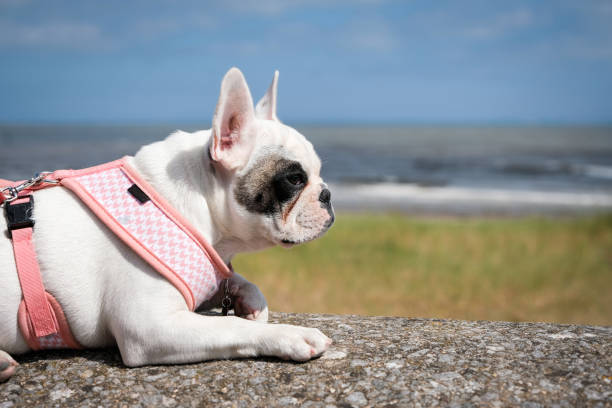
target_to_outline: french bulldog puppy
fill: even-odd
[[[87,349],[117,344],[126,366],[196,362],[212,359],[265,356],[302,361],[321,355],[332,341],[317,329],[277,324],[267,324],[268,314],[266,300],[257,287],[236,273],[229,281],[236,308],[236,316],[206,316],[190,312],[181,293],[113,234],[67,189],[57,187],[36,191],[34,240],[45,288],[62,306],[75,339]],[[133,167],[209,241],[226,263],[236,254],[277,245],[288,247],[312,240],[324,234],[335,221],[329,191],[320,176],[321,163],[311,144],[296,130],[280,122],[276,115],[278,71],[265,95],[254,108],[250,92],[242,73],[234,67],[224,77],[211,129],[193,133],[177,132],[162,141],[142,147],[131,160]],[[8,378],[15,370],[16,362],[6,353],[19,354],[29,350],[18,327],[17,314],[22,295],[4,216],[0,220],[0,351],[0,380]],[[223,294],[221,290],[199,309],[218,307]]]

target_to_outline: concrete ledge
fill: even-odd
[[[304,364],[290,363],[274,359],[255,359],[207,362],[196,364],[128,369],[122,365],[118,352],[114,349],[79,352],[67,351],[48,352],[18,356],[21,366],[17,375],[0,386],[0,408],[19,406],[236,406],[399,406],[465,405],[470,406],[610,406],[612,399],[612,327],[597,327],[535,323],[475,322],[421,319],[273,313],[271,321],[317,327],[334,339],[333,348],[321,358]]]

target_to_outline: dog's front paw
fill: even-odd
[[[18,364],[11,356],[4,351],[0,350],[0,383],[5,381],[13,375]]]
[[[235,315],[241,317],[262,322],[267,322],[268,318],[268,309],[266,300],[264,296],[257,286],[249,282],[242,282],[240,283],[232,284],[230,288],[230,292],[233,298]]]
[[[277,325],[272,335],[274,337],[269,340],[268,346],[272,348],[267,354],[270,354],[286,360],[305,361],[319,356],[327,350],[332,343],[332,340],[326,336],[318,329],[298,326],[286,325]]]

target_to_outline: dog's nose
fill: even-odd
[[[331,193],[329,189],[325,188],[321,191],[319,198],[319,201],[327,205],[330,203],[331,197]]]

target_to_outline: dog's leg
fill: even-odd
[[[317,329],[289,325],[267,324],[235,317],[204,316],[187,311],[180,311],[162,315],[148,315],[144,318],[140,316],[139,325],[127,325],[123,328],[112,328],[124,362],[127,366],[138,366],[150,364],[166,364],[187,363],[215,359],[238,358],[261,356],[271,356],[299,361],[305,361],[322,354],[330,345],[332,341]]]
[[[229,294],[232,298],[233,303],[236,316],[242,317],[251,320],[255,320],[264,323],[268,321],[268,309],[265,297],[256,285],[250,282],[237,273],[234,273],[230,279],[228,284]],[[221,302],[225,294],[225,288],[223,283],[215,296],[200,306],[197,310],[209,310],[213,308],[221,306]]]
[[[0,382],[4,382],[9,378],[15,373],[16,367],[18,364],[11,356],[4,351],[0,350]]]
[[[266,300],[264,296],[257,286],[235,272],[229,282],[229,290],[232,297],[233,297],[235,314],[240,317],[266,323],[268,320],[268,309]]]

